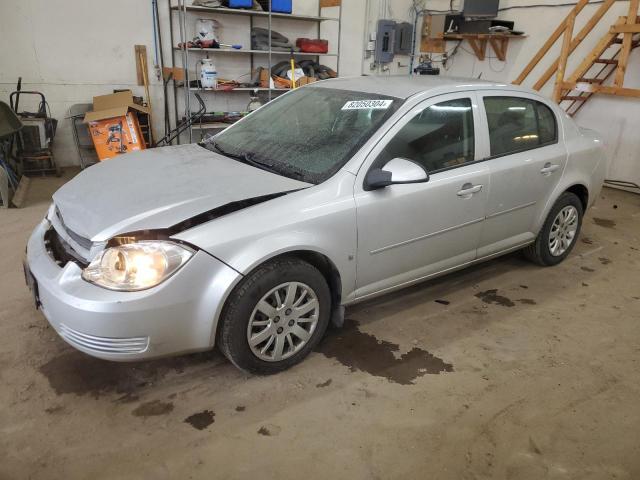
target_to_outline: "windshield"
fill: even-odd
[[[263,164],[276,173],[310,183],[318,184],[330,177],[362,146],[379,127],[403,103],[400,99],[376,94],[324,88],[305,87],[291,92],[253,112],[239,123],[206,141],[203,145],[207,148],[241,159],[250,159],[255,164]]]

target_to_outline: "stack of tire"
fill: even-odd
[[[295,63],[295,67],[303,70],[306,77],[316,80],[323,80],[337,77],[337,73],[332,69],[315,61],[307,59]],[[282,61],[273,66],[271,70],[271,74],[277,87],[284,88],[291,88],[291,82],[287,74],[291,69],[290,61]]]

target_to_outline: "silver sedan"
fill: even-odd
[[[539,265],[554,266],[566,258],[575,244],[584,214],[598,196],[607,169],[602,142],[594,132],[579,128],[558,106],[536,93],[508,85],[455,78],[395,77],[388,78],[362,77],[321,82],[288,92],[206,142],[131,153],[87,169],[56,192],[46,218],[36,227],[28,243],[25,272],[37,305],[61,337],[77,349],[100,358],[125,361],[206,350],[216,345],[238,368],[255,373],[276,373],[302,360],[318,344],[330,323],[341,325],[345,306],[519,249]]]

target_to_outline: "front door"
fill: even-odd
[[[489,175],[487,164],[476,157],[478,142],[475,134],[479,116],[475,93],[469,92],[435,97],[418,105],[390,130],[372,151],[368,161],[358,174],[355,197],[357,209],[358,235],[357,286],[356,296],[359,298],[418,280],[474,260],[485,214]],[[429,180],[425,183],[393,185],[373,191],[365,191],[362,187],[364,177],[372,166],[382,166],[393,158],[407,158],[421,164],[429,174]]]

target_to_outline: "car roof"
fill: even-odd
[[[356,91],[384,95],[405,99],[417,93],[429,92],[436,94],[454,92],[458,90],[475,90],[480,89],[503,88],[526,91],[528,90],[514,85],[497,82],[457,77],[422,75],[391,75],[387,76],[364,76],[344,77],[317,82],[308,86],[318,88],[329,88]]]

